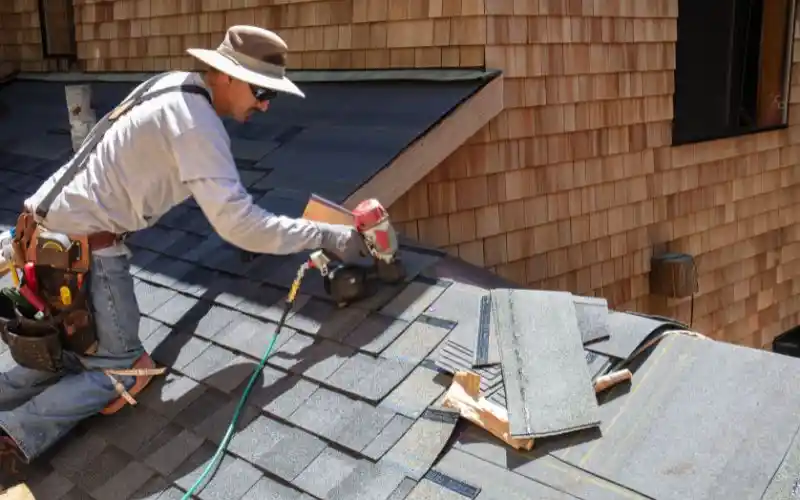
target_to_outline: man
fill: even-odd
[[[305,96],[284,74],[287,45],[271,31],[247,26],[232,26],[216,50],[189,49],[189,53],[211,68],[204,74],[177,72],[163,74],[144,94],[152,97],[132,107],[123,106],[102,138],[97,125],[83,144],[84,149],[98,138],[97,146],[86,152],[84,164],[70,175],[68,163],[24,203],[27,211],[46,229],[70,235],[84,235],[91,250],[91,264],[87,275],[89,300],[96,332],[96,350],[90,354],[64,351],[65,370],[56,373],[17,366],[0,376],[0,461],[7,472],[35,459],[83,419],[102,411],[113,401],[116,410],[125,403],[115,386],[115,380],[131,393],[149,377],[108,376],[132,367],[153,367],[138,337],[140,315],[129,270],[128,251],[120,235],[150,227],[171,208],[192,195],[218,234],[229,243],[254,253],[285,254],[322,247],[349,261],[366,251],[363,242],[351,227],[318,223],[271,214],[256,206],[241,183],[230,149],[230,140],[220,117],[230,117],[242,123],[255,111],[266,111],[270,101],[281,93]],[[131,96],[142,90],[147,82],[133,91]]]

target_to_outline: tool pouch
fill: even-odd
[[[90,302],[88,298],[88,274],[71,272],[46,266],[37,266],[37,274],[39,282],[40,292],[52,312],[55,323],[60,326],[64,349],[83,355],[93,354],[97,348],[97,336],[94,319]],[[64,303],[62,289],[67,289],[71,300],[69,304]]]
[[[2,323],[0,327],[0,335],[3,341],[9,348],[10,353],[15,362],[19,365],[30,369],[47,372],[59,372],[63,367],[61,335],[58,326],[51,321],[38,321],[29,319],[24,316],[8,297],[0,294],[0,313],[2,317]]]

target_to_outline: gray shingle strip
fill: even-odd
[[[269,366],[265,366],[258,375],[249,395],[247,403],[283,419],[288,419],[292,413],[296,410],[316,391],[319,386],[313,382],[294,374],[287,373]],[[234,393],[237,398],[243,393],[245,386],[250,382],[247,378]]]
[[[236,408],[239,402],[239,398],[234,398],[222,405],[216,406],[210,410],[214,412],[209,415],[193,428],[194,432],[199,435],[218,445],[222,440],[229,428]],[[258,410],[254,407],[246,404],[242,409],[237,420],[234,428],[234,432],[238,432],[243,429],[259,416]]]
[[[419,480],[426,474],[444,449],[454,430],[459,417],[458,412],[439,407],[429,407],[407,432],[381,459],[400,467],[410,477]]]
[[[365,447],[361,450],[361,454],[374,461],[378,461],[408,430],[415,420],[400,414],[396,414],[391,419],[375,438]]]
[[[131,460],[131,457],[113,445],[109,445],[104,448],[102,452],[86,464],[85,468],[78,471],[69,479],[86,492],[90,492],[103,485],[107,480],[123,470]]]
[[[444,454],[436,465],[436,470],[453,477],[470,479],[471,478],[485,478],[489,479],[480,481],[481,492],[477,498],[496,500],[527,500],[532,499],[555,500],[574,500],[578,498],[596,498],[594,497],[577,497],[519,474],[507,468],[481,459],[457,449],[453,449]],[[626,498],[624,495],[614,498]]]
[[[142,248],[132,248],[132,256],[129,262],[130,264],[130,271],[131,275],[136,276],[148,265],[159,258],[162,255],[153,251]]]
[[[70,480],[66,478],[57,471],[51,470],[50,472],[35,480],[26,479],[26,483],[30,490],[34,499],[59,499],[66,495],[70,490],[74,488],[74,484]]]
[[[76,486],[71,490],[67,494],[58,500],[97,500],[93,499],[90,495],[83,490]]]
[[[375,407],[337,392],[320,387],[310,398],[288,418],[291,423],[346,448],[359,452],[373,442],[394,416],[394,413],[383,408]]]
[[[191,334],[180,331],[172,331],[167,337],[157,348],[151,352],[152,359],[157,363],[163,366],[169,366],[177,370],[181,370],[184,368],[205,350],[210,344],[209,342]]]
[[[177,328],[184,332],[189,332],[205,339],[212,339],[216,341],[217,334],[223,332],[232,326],[234,322],[242,318],[242,314],[233,309],[201,300],[192,312],[181,321]]]
[[[367,316],[362,316],[362,321],[356,325],[346,325],[350,328],[345,331],[343,342],[350,346],[369,353],[375,354],[379,354],[390,344],[402,334],[408,326],[410,322],[400,319],[396,319],[382,314],[372,313]],[[355,308],[348,308],[360,312],[366,315],[367,311]]]
[[[194,379],[224,392],[230,392],[240,385],[242,381],[250,377],[257,366],[253,360],[235,354],[227,349],[211,344],[197,357],[182,369],[182,373]]]
[[[136,273],[136,277],[145,281],[167,287],[171,287],[183,276],[196,267],[194,264],[168,256],[163,255],[146,264]],[[176,241],[180,242],[192,235],[184,234]]]
[[[800,440],[797,433],[790,444],[788,451],[774,476],[770,481],[766,489],[760,498],[763,500],[782,500],[797,497],[800,489]]]
[[[386,500],[405,500],[417,484],[417,482],[411,478],[405,477],[397,487],[393,493]]]
[[[144,443],[152,439],[163,430],[169,421],[166,417],[146,408],[136,408],[126,405],[114,415],[114,418],[105,418],[101,415],[95,416],[92,425],[86,434],[96,434],[107,442],[112,443],[117,447],[131,455],[135,455]]]
[[[91,495],[98,500],[113,499],[126,500],[132,497],[136,490],[142,487],[149,479],[156,474],[153,470],[138,462],[133,461],[128,463],[125,467],[98,487],[91,491]]]
[[[404,380],[413,369],[415,365],[406,361],[381,357],[376,357],[361,353],[355,353],[347,359],[324,381],[320,381],[347,393],[352,394],[374,403],[378,402]]]
[[[607,299],[600,297],[590,297],[573,295],[578,323],[584,345],[585,344],[610,337],[608,321],[608,306]]]
[[[268,322],[237,313],[232,321],[218,331],[213,337],[213,342],[226,347],[237,352],[243,353],[260,360],[268,347],[277,328],[277,324]],[[278,349],[286,343],[295,333],[293,329],[284,325],[275,341],[274,349]]]
[[[476,368],[472,366],[474,357],[471,349],[463,346],[457,343],[450,338],[448,338],[430,355],[435,361],[435,366],[439,369],[447,373],[454,374],[458,371],[464,371],[478,374],[481,378],[480,387],[481,391],[486,391],[502,382],[502,367],[499,365],[493,365]]]
[[[261,414],[251,422],[242,430],[235,434],[229,445],[229,450],[251,463],[286,481],[290,482],[302,472],[323,450],[326,446],[324,441],[298,428],[277,421]]]
[[[58,443],[58,447],[54,454],[50,459],[50,465],[65,478],[71,480],[84,469],[98,456],[104,451],[108,443],[98,435],[92,433],[83,436],[73,435],[69,436],[62,442]]]
[[[159,432],[140,444],[132,455],[137,460],[143,461],[153,453],[158,450],[167,443],[181,433],[184,429],[183,427],[173,422],[168,422]]]
[[[240,459],[233,459],[229,463],[217,470],[213,477],[203,489],[196,495],[202,500],[238,500],[254,486],[262,476],[262,473],[252,465]]]
[[[132,499],[139,500],[182,500],[183,493],[158,474],[152,477],[132,495]]]
[[[167,479],[173,483],[179,488],[185,491],[189,489],[198,480],[216,451],[216,446],[210,442],[206,441],[192,453],[171,473],[167,475]],[[225,453],[217,463],[216,473],[212,475],[210,473],[203,482],[198,490],[203,489],[213,484],[218,474],[238,459],[229,453]]]
[[[193,429],[204,421],[221,407],[229,403],[230,398],[221,392],[211,388],[204,386],[207,389],[203,392],[175,416],[173,421],[187,428]]]
[[[590,376],[592,380],[608,372],[612,364],[612,359],[607,356],[595,353],[584,349],[584,353],[587,363]],[[488,389],[484,395],[486,399],[507,409],[507,403],[504,383],[501,381]]]
[[[310,336],[297,333],[290,338],[279,348],[274,350],[268,359],[268,363],[273,366],[293,373],[302,375],[318,382],[324,382],[355,353],[353,349],[334,342],[323,339],[315,339]]]
[[[305,303],[300,305],[298,310],[287,319],[286,324],[300,331],[311,334],[317,334],[321,332],[329,319],[333,319],[333,315],[336,311],[336,307],[331,303],[315,298],[308,298]],[[331,331],[327,331],[323,336],[329,338],[336,338],[338,333]],[[282,301],[278,306],[283,307]]]
[[[449,450],[437,467],[443,463],[446,470],[458,472],[458,466],[469,474],[477,474],[471,477],[479,477],[481,470],[472,472],[469,465],[485,463],[493,465],[482,465],[483,470],[497,468],[511,470],[515,473],[557,490],[573,495],[577,498],[588,498],[600,500],[615,500],[628,497],[632,500],[643,500],[647,498],[623,485],[615,483],[547,454],[549,449],[564,446],[567,442],[595,441],[579,434],[559,437],[554,440],[541,440],[535,444],[533,452],[522,452],[512,449],[486,431],[475,426],[469,426],[458,438],[453,449]],[[488,487],[487,482],[481,481],[482,487]]]
[[[352,347],[360,348],[359,339],[355,338],[350,340],[346,340],[357,330],[361,330],[365,328],[364,323],[368,322],[369,311],[353,306],[335,309],[329,316],[327,316],[315,333],[314,335],[346,343]]]
[[[494,289],[492,293],[492,317],[502,353],[502,369],[509,415],[510,433],[518,437],[544,437],[597,426],[599,422],[597,402],[586,363],[572,295],[565,292],[545,292],[532,290]]]
[[[383,351],[382,356],[388,358],[402,360],[414,364],[419,364],[431,354],[442,342],[452,330],[455,324],[450,322],[439,320],[422,314],[404,330],[401,335],[397,338]]]
[[[138,403],[170,419],[174,418],[182,411],[189,406],[207,390],[204,386],[188,377],[169,372],[164,375],[154,378],[148,387],[137,398]]]
[[[658,329],[670,327],[680,329],[684,328],[680,323],[660,320],[638,315],[612,311],[607,315],[608,330],[611,338],[591,343],[585,347],[595,352],[626,360],[647,337]]]
[[[207,294],[212,299],[214,303],[235,309],[238,304],[242,302],[243,296],[243,292],[247,291],[251,285],[250,281],[244,278],[228,274],[223,272],[219,272],[216,277]]]
[[[298,490],[278,482],[266,476],[262,476],[259,480],[240,500],[298,500],[303,493]]]
[[[800,394],[795,390],[800,380],[796,359],[762,351],[679,335],[672,335],[663,339],[637,369],[632,382],[634,387],[624,397],[610,398],[600,407],[602,419],[602,439],[572,445],[551,453],[565,461],[654,498],[759,498],[783,460],[797,431],[797,417],[800,412]],[[703,460],[707,456],[715,456],[715,460]]]
[[[171,257],[186,263],[181,265],[181,270],[186,270],[183,274],[176,272],[172,274],[177,280],[185,276],[190,272],[196,269],[206,269],[198,267],[196,263],[184,259],[184,256],[201,244],[205,240],[204,236],[199,235],[191,232],[186,232],[183,236],[173,244],[163,250],[163,255],[167,257]],[[185,228],[179,228],[183,230]]]
[[[170,287],[178,292],[187,294],[199,298],[209,296],[212,289],[215,284],[220,278],[220,273],[204,268],[196,266],[185,274],[179,277]]]
[[[407,498],[410,500],[421,500],[425,499],[436,500],[454,500],[475,499],[481,491],[480,487],[473,485],[462,479],[442,472],[432,468],[417,485]]]
[[[132,233],[127,240],[132,246],[143,248],[160,253],[162,253],[168,248],[176,243],[186,233],[183,231],[157,226],[151,226],[151,227]]]
[[[144,458],[144,463],[160,474],[167,476],[171,474],[206,442],[202,437],[187,429],[184,429],[176,435],[156,449]]]
[[[198,299],[191,296],[176,293],[166,302],[148,314],[151,317],[165,324],[173,326],[178,324],[183,320],[188,322],[192,319],[186,316],[191,312],[197,314],[195,310],[198,305]]]
[[[293,482],[296,487],[318,498],[326,498],[329,492],[349,476],[359,465],[359,460],[340,451],[327,446]]]
[[[237,291],[240,300],[233,305],[235,309],[252,316],[277,321],[283,311],[284,303],[286,292],[277,288],[259,283],[247,281],[245,287]],[[295,311],[302,304],[296,302],[294,307]]]
[[[491,294],[486,293],[480,301],[479,318],[477,327],[473,334],[475,338],[472,348],[474,357],[473,366],[478,367],[500,364],[501,360],[497,332],[494,331],[495,324],[491,319]],[[607,319],[608,313],[607,300],[603,298],[589,297],[571,295],[575,305],[575,311],[579,329],[584,344],[609,337]]]
[[[171,289],[151,284],[141,280],[134,278],[134,292],[136,296],[140,311],[143,314],[149,315],[178,293]]]
[[[375,463],[363,460],[358,463],[355,469],[330,491],[326,495],[326,500],[335,500],[349,498],[364,500],[385,500],[390,497],[405,477],[402,470],[392,464],[385,462]]]
[[[449,378],[423,366],[417,366],[399,385],[380,402],[379,406],[404,415],[413,419],[418,418],[428,406],[444,392],[450,384]]]
[[[428,282],[420,278],[410,283],[391,301],[386,305],[380,309],[381,313],[387,316],[410,322],[414,320],[439,298],[446,289],[448,285]]]

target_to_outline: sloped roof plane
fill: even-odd
[[[639,499],[782,498],[800,476],[796,438],[800,401],[795,390],[800,369],[795,359],[700,339],[669,335],[633,364],[634,382],[599,395],[601,427],[537,441],[532,452],[515,452],[484,431],[438,406],[456,369],[479,372],[487,399],[507,406],[503,375],[497,366],[475,369],[477,297],[493,288],[514,288],[507,281],[442,253],[406,240],[401,251],[409,277],[403,285],[378,287],[369,298],[338,310],[325,294],[319,275],[309,274],[300,291],[301,296],[264,371],[260,373],[221,466],[196,496],[203,499],[481,499]],[[142,315],[140,336],[155,359],[170,369],[139,397],[140,404],[110,417],[92,416],[30,468],[28,484],[37,499],[180,499],[202,471],[225,432],[241,393],[270,340],[289,282],[304,256],[245,256],[215,235],[195,204],[189,200],[166,215],[156,226],[131,237],[133,272]],[[383,73],[313,72],[298,74],[309,99],[276,101],[270,112],[246,125],[229,126],[243,181],[260,205],[279,213],[300,215],[311,192],[348,204],[363,196],[394,200],[502,109],[502,80],[494,73],[456,71],[420,73],[397,71]],[[0,224],[13,225],[21,201],[70,154],[63,94],[64,77],[44,76],[35,81],[20,79],[0,90],[0,103],[7,112],[0,126]],[[611,339],[586,345],[585,356],[592,375],[607,372],[666,322],[640,315],[602,310]],[[92,82],[98,114],[107,111],[133,86],[130,75],[98,75]],[[9,353],[0,344],[0,365],[9,366]]]

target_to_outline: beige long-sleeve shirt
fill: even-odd
[[[98,231],[131,232],[150,227],[171,208],[192,196],[219,235],[234,246],[258,253],[287,254],[320,247],[321,233],[316,223],[271,213],[254,204],[251,196],[242,185],[230,148],[230,138],[221,120],[205,98],[196,94],[170,92],[147,101],[132,109],[111,127],[87,161],[86,167],[56,197],[43,224],[54,231],[76,234],[84,234]],[[183,84],[205,85],[199,74],[176,71],[161,79],[151,90]],[[33,211],[62,171],[58,171],[24,203]],[[108,256],[128,252],[124,245],[100,251]]]

